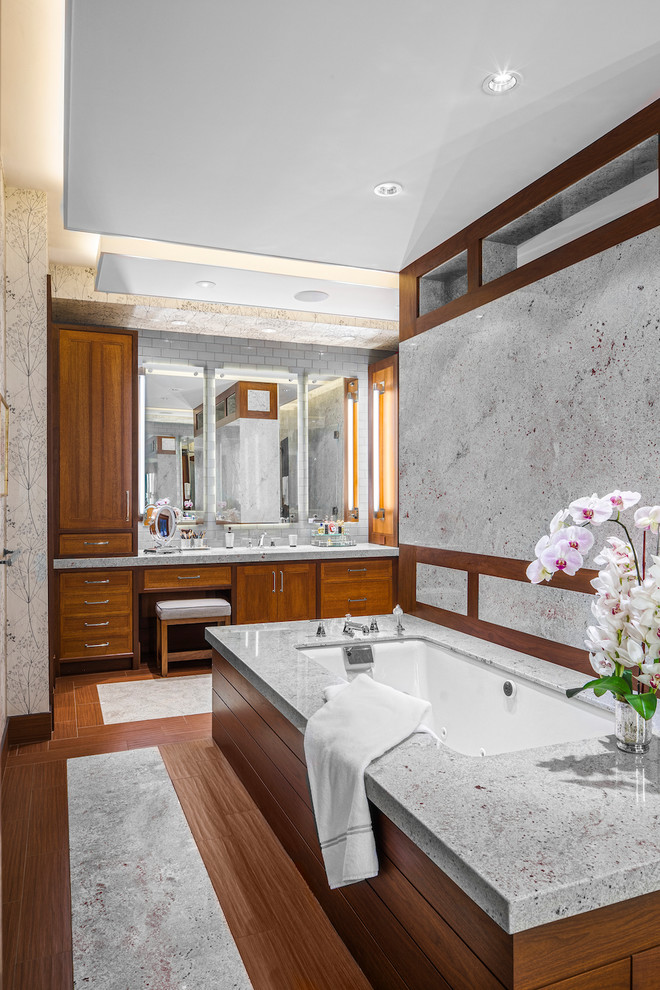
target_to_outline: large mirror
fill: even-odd
[[[358,399],[357,380],[345,378],[325,378],[310,376],[307,383],[308,407],[308,497],[309,518],[320,520],[329,519],[357,520],[357,405]]]
[[[328,519],[358,520],[358,379],[310,372],[248,367],[158,363],[149,361],[140,371],[141,509],[165,499],[183,510],[186,519],[223,524],[289,524]]]
[[[203,509],[204,483],[203,485],[201,449],[195,430],[195,409],[201,405],[203,398],[204,372],[203,367],[184,365],[179,366],[169,365],[163,367],[151,366],[144,369],[143,383],[144,449],[144,503],[148,505],[167,498],[172,505],[183,508],[192,514]]]
[[[298,522],[298,460],[299,410],[297,377],[287,372],[258,375],[248,369],[228,370],[220,368],[216,373],[215,404],[216,521],[234,523]]]

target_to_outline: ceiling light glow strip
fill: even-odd
[[[384,382],[374,382],[373,387],[372,422],[373,453],[373,513],[375,518],[383,518],[386,513],[382,504],[383,482],[383,452],[382,448],[383,434],[383,398],[385,390]]]

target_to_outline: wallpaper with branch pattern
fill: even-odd
[[[48,687],[47,504],[47,444],[46,440],[47,390],[47,316],[46,277],[48,268],[47,221],[47,200],[44,192],[11,188],[6,190],[6,315],[7,399],[10,409],[9,467],[9,491],[7,499],[7,539],[9,548],[19,551],[7,573],[7,715],[13,715],[45,711],[49,709]]]

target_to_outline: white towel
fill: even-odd
[[[378,875],[378,865],[364,781],[364,772],[368,764],[412,734],[430,712],[430,703],[375,681],[365,674],[360,674],[350,684],[338,686],[324,706],[308,720],[304,741],[310,790],[329,885],[332,889]]]

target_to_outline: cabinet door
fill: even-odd
[[[278,620],[283,621],[294,621],[312,618],[316,615],[316,565],[308,562],[280,564],[277,569],[278,605]]]
[[[133,402],[134,336],[125,333],[62,329],[59,333],[58,411],[59,421],[59,527],[61,531],[77,531],[132,530],[135,507],[133,503]]]
[[[660,990],[660,948],[655,947],[644,952],[637,953],[632,956],[632,990]]]
[[[630,957],[611,964],[555,983],[544,985],[543,990],[630,990],[631,984],[631,972]],[[650,990],[655,984],[643,984],[645,990]],[[542,963],[540,963],[541,975],[542,973]]]
[[[278,616],[278,600],[282,597],[279,592],[280,584],[279,568],[276,563],[272,564],[237,566],[236,595],[235,611],[237,623],[247,623],[277,621]]]

